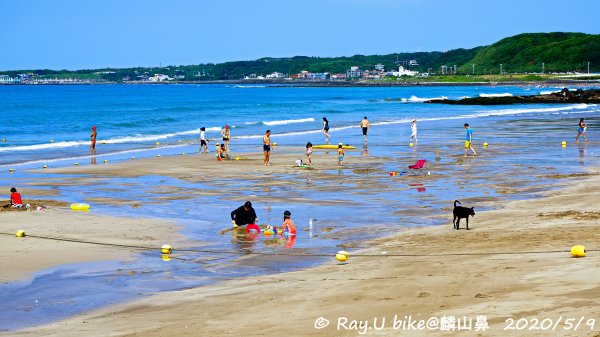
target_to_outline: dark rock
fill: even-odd
[[[600,103],[600,90],[585,90],[570,91],[565,88],[559,92],[546,95],[514,96],[492,97],[484,97],[466,98],[458,100],[442,99],[435,99],[424,102],[427,103],[432,103],[458,105],[494,105],[517,104],[548,104],[557,103],[561,104],[570,103]]]

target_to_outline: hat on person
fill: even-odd
[[[92,126],[92,129],[95,130],[96,128],[96,126]]]
[[[291,216],[291,212],[289,210],[285,210],[287,211],[284,211],[284,215],[285,217],[289,217]]]

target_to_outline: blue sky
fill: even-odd
[[[402,52],[445,50],[491,44],[502,38],[525,32],[569,31],[596,34],[600,33],[597,15],[600,11],[600,1],[592,0],[390,0],[91,0],[0,0],[2,27],[0,31],[0,70],[21,69],[82,69],[108,67],[179,65],[254,59],[262,57],[313,56],[348,56],[356,54],[382,54]]]

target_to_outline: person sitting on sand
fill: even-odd
[[[255,224],[258,220],[258,219],[250,201],[246,201],[244,205],[238,208],[231,212],[231,217],[234,228],[245,225],[251,224]]]
[[[18,193],[16,188],[14,187],[13,186],[10,190],[11,193],[10,198],[10,204],[12,208],[19,208],[23,207],[22,201],[20,193]]]
[[[312,161],[311,158],[313,150],[312,148],[313,146],[311,142],[308,142],[306,145],[306,154],[308,162],[308,166],[310,166],[312,165]]]
[[[217,160],[220,161],[223,159],[226,159],[228,156],[226,149],[224,144],[222,144],[218,147],[216,157],[217,155]]]

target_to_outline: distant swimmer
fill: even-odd
[[[415,143],[418,142],[417,137],[417,120],[415,119],[413,119],[411,126],[411,131],[410,142],[412,142],[414,136]]]
[[[202,149],[204,146],[204,152],[205,154],[208,153],[208,149],[207,142],[205,134],[205,127],[201,127],[200,130],[200,144],[199,153],[202,153]]]
[[[326,138],[329,138],[330,136],[328,132],[330,128],[329,127],[329,123],[327,119],[328,118],[323,117],[323,133],[325,134]]]
[[[90,155],[96,155],[96,141],[97,135],[96,126],[92,126],[92,132],[90,136],[91,140],[90,149]]]
[[[263,141],[264,161],[264,165],[269,166],[271,166],[270,161],[271,141],[270,140],[271,131],[269,130],[268,129],[263,137]]]
[[[584,142],[588,142],[586,135],[586,131],[587,127],[584,121],[584,118],[580,118],[580,120],[578,126],[578,133],[576,137],[576,142],[578,143],[579,136],[583,134]]]
[[[369,122],[366,116],[363,117],[365,118],[361,121],[360,125],[362,129],[363,139],[364,137],[364,142],[367,142],[367,134],[369,126]]]
[[[473,153],[473,156],[477,156],[477,155],[473,147],[472,146],[472,130],[467,122],[466,124],[465,122],[464,127],[467,131],[466,133],[465,148],[465,155],[463,156],[467,157],[468,155],[468,151],[470,148]]]

